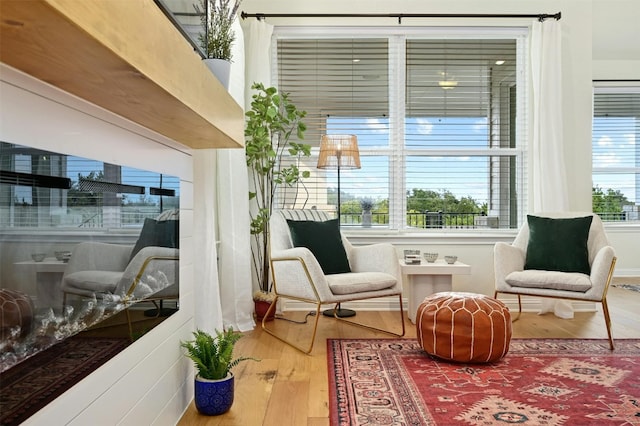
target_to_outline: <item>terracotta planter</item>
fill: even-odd
[[[259,300],[254,300],[255,310],[256,317],[257,321],[262,321],[267,312],[271,305],[271,302]],[[274,320],[275,314],[275,309],[268,315],[267,321],[271,321]]]

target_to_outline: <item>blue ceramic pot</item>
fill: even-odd
[[[232,373],[229,373],[226,378],[218,380],[209,380],[196,376],[194,384],[195,388],[195,404],[198,411],[205,415],[219,415],[228,411],[233,404],[234,396],[234,377]]]

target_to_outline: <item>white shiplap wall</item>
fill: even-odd
[[[15,70],[0,63],[0,140],[93,159],[179,176],[181,180],[181,262],[180,271],[181,291],[179,312],[168,319],[33,416],[25,424],[41,425],[48,424],[106,425],[121,424],[149,424],[168,425],[176,423],[192,398],[191,366],[180,350],[179,341],[190,338],[194,318],[193,257],[193,163],[190,150],[177,143]]]

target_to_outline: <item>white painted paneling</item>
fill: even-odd
[[[176,424],[191,399],[192,368],[180,349],[180,341],[191,338],[193,326],[193,176],[191,151],[174,142],[5,66],[0,64],[0,111],[0,140],[44,149],[178,176],[181,180],[181,260],[180,275],[181,289],[180,310],[29,419],[24,423],[36,425],[44,424],[111,425],[119,423],[128,424]]]

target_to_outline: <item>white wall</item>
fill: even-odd
[[[154,171],[179,176],[181,180],[181,254],[180,277],[181,285],[180,310],[101,367],[28,420],[27,424],[146,424],[175,424],[190,401],[192,393],[191,366],[180,350],[179,341],[188,339],[193,328],[193,221],[192,160],[190,151],[172,141],[149,131],[2,65],[0,69],[0,140]]]

